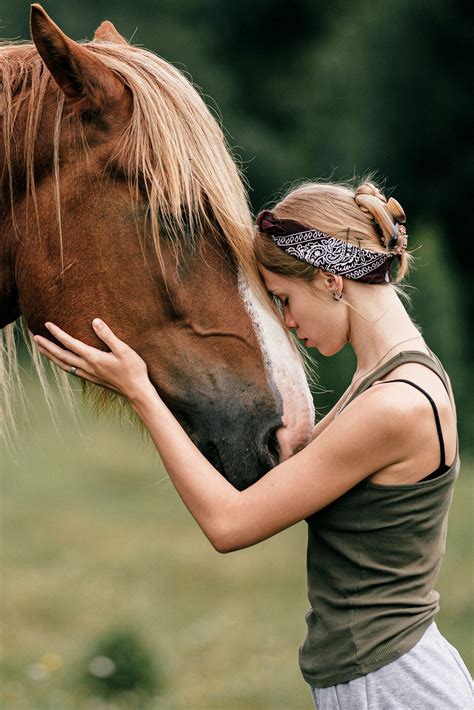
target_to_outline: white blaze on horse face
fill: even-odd
[[[254,292],[240,273],[239,278],[239,289],[246,309],[250,316],[261,347],[270,386],[277,389],[283,401],[283,426],[276,432],[280,451],[280,461],[284,460],[305,446],[309,442],[314,424],[314,406],[302,364],[290,341],[283,325]]]

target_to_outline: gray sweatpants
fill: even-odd
[[[347,682],[324,688],[310,688],[318,710],[470,710],[474,708],[472,679],[459,653],[442,635],[433,621],[421,638],[412,649],[394,661],[366,675]]]

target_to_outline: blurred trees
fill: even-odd
[[[420,290],[414,295],[416,319],[424,328],[425,336],[451,373],[458,400],[462,443],[466,450],[474,440],[474,419],[470,394],[473,390],[474,376],[470,363],[474,355],[474,341],[468,329],[474,318],[474,298],[470,283],[474,253],[469,218],[474,161],[467,127],[472,122],[471,95],[467,80],[473,26],[472,9],[460,0],[387,0],[382,3],[360,0],[325,3],[309,0],[242,0],[238,4],[220,0],[163,0],[158,6],[150,0],[87,0],[65,4],[51,0],[44,6],[63,29],[75,38],[89,37],[103,18],[111,19],[123,34],[191,72],[213,110],[222,115],[229,142],[240,157],[251,188],[250,197],[255,211],[270,202],[275,191],[295,180],[320,176],[336,180],[375,169],[386,179],[387,194],[394,194],[406,210],[411,246],[423,244],[412,281]],[[1,10],[3,35],[28,37],[28,3],[21,1]],[[348,380],[349,353],[321,364],[322,383],[340,391]]]

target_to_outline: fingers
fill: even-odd
[[[56,325],[50,322],[44,324],[54,337],[71,351],[76,354],[86,359],[91,352],[98,350],[87,345],[81,341],[74,338]],[[95,318],[92,322],[94,330],[100,339],[107,344],[112,352],[119,352],[126,347],[125,343],[118,338],[112,331],[102,320]]]
[[[147,378],[147,369],[145,363],[138,354],[116,336],[106,324],[99,319],[93,319],[93,328],[97,335],[109,348],[111,352],[104,352],[97,348],[90,346],[74,338],[57,326],[49,322],[45,324],[51,334],[61,343],[62,347],[39,335],[34,335],[34,340],[40,352],[48,357],[54,363],[63,370],[68,372],[72,366],[77,369],[75,374],[127,397],[130,391],[135,391],[139,378]]]
[[[47,322],[46,321],[45,326],[57,340],[63,344],[67,349],[80,356],[86,358],[93,349],[84,343],[74,338],[53,323]]]
[[[84,360],[73,353],[58,346],[46,338],[37,335],[33,338],[41,353],[49,357],[54,357],[66,366],[74,366],[78,368],[86,369]]]
[[[125,347],[125,343],[118,338],[112,331],[109,326],[104,323],[101,319],[95,318],[92,322],[93,327],[95,332],[101,340],[106,343],[112,352],[120,352]]]
[[[98,383],[98,380],[93,375],[82,368],[81,366],[71,362],[70,363],[63,358],[56,356],[58,355],[53,354],[51,350],[47,350],[38,343],[38,351],[49,359],[62,370],[69,373],[71,365],[75,365],[76,369],[75,375],[92,381]],[[78,357],[73,359],[79,361]],[[56,346],[57,350],[61,350],[61,349]],[[67,360],[71,360],[70,356]]]
[[[91,373],[79,358],[74,358],[70,356],[66,359],[60,356],[58,358],[51,350],[47,350],[37,341],[37,347],[40,354],[44,355],[62,370],[66,372],[82,379],[86,379],[96,384],[111,390],[120,394],[120,391],[107,382],[105,382]],[[72,374],[70,370],[72,364],[76,367],[76,371]],[[55,346],[61,353],[67,353],[67,352]],[[35,336],[35,342],[40,336]],[[51,345],[50,341],[45,341]],[[78,364],[73,362],[73,358]]]
[[[63,344],[67,349],[86,360],[90,359],[91,353],[96,353],[97,349],[87,345],[81,341],[71,336],[56,325],[50,322],[46,322],[45,326],[57,340]],[[94,331],[103,342],[107,344],[110,350],[115,353],[123,351],[126,346],[101,319],[95,318],[92,323]]]

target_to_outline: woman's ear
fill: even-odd
[[[327,272],[320,270],[320,286],[327,292],[332,295],[336,292],[342,295],[343,289],[343,278],[339,275],[337,275]]]

